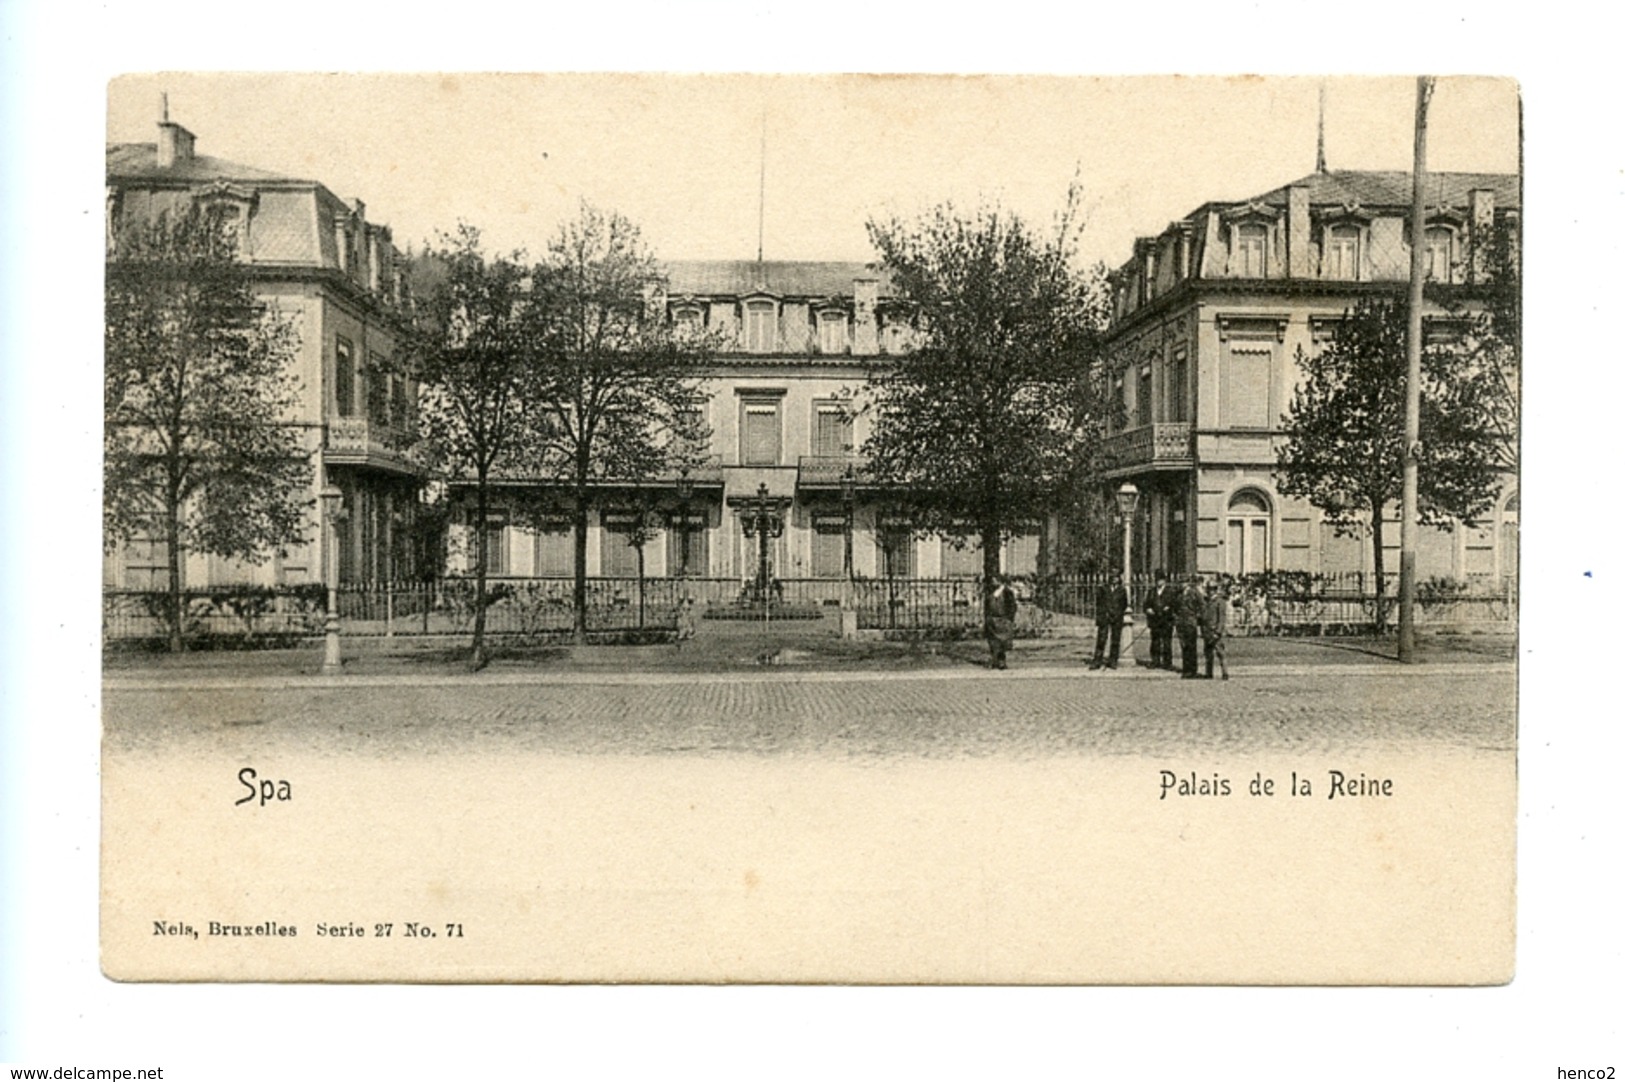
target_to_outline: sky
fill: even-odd
[[[1081,179],[1090,216],[1080,255],[1114,265],[1128,259],[1134,237],[1152,233],[1206,201],[1257,195],[1314,170],[1319,89],[1326,87],[1326,152],[1330,168],[1410,169],[1416,80],[1409,78],[886,76],[171,74],[119,76],[109,84],[108,141],[151,142],[165,93],[171,118],[196,134],[198,152],[321,182],[343,197],[363,199],[370,219],[390,225],[399,244],[417,245],[464,219],[477,226],[494,249],[537,252],[582,199],[631,216],[656,254],[671,259],[752,258],[760,236],[767,259],[870,260],[865,222],[878,215],[913,214],[938,202],[998,202],[1044,223],[1060,208],[1072,177]],[[1441,79],[1430,114],[1429,169],[1516,173],[1519,167],[1519,87],[1511,79]]]

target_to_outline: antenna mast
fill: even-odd
[[[1321,80],[1319,91],[1319,100],[1317,130],[1317,150],[1315,172],[1320,175],[1327,172],[1325,149],[1325,120],[1327,89],[1325,81]]]
[[[759,193],[758,246],[758,264],[763,263],[764,249],[765,195],[765,159],[766,137],[766,110],[764,105],[761,122]]]

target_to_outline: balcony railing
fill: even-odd
[[[410,437],[394,424],[353,417],[330,420],[327,425],[326,450],[329,461],[341,464],[359,464],[389,466],[399,469],[409,469],[413,465],[406,449],[410,442]]]
[[[797,488],[838,488],[848,466],[852,467],[856,476],[862,482],[867,460],[855,454],[838,454],[834,455],[801,455],[797,461]]]
[[[1105,450],[1114,469],[1121,470],[1132,468],[1188,468],[1194,465],[1193,426],[1188,422],[1163,422],[1141,426],[1109,436],[1106,441]]]

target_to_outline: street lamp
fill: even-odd
[[[1125,481],[1116,492],[1117,505],[1124,521],[1122,570],[1126,590],[1131,590],[1131,564],[1133,517],[1140,492],[1134,484]],[[1129,603],[1125,608],[1121,650],[1131,654],[1133,641],[1132,593],[1129,594]]]
[[[693,495],[694,485],[687,466],[681,469],[676,485],[677,493],[680,503],[680,558],[679,577],[686,577],[688,572],[689,552],[689,526],[690,504]]]
[[[742,527],[747,538],[755,537],[758,543],[758,571],[756,585],[756,593],[767,615],[770,607],[770,586],[768,566],[768,543],[770,538],[776,538],[782,535],[784,528],[783,516],[778,513],[777,503],[770,496],[764,481],[759,486],[756,496],[745,501],[745,513],[742,517]]]
[[[324,628],[325,639],[322,672],[326,675],[335,675],[341,672],[342,661],[339,634],[338,601],[338,538],[337,525],[342,514],[343,492],[338,486],[328,483],[319,492],[325,536],[325,575],[327,586],[327,601]]]

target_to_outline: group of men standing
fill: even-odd
[[[1145,610],[1151,638],[1150,667],[1174,672],[1172,641],[1177,630],[1180,642],[1182,678],[1198,678],[1197,643],[1199,633],[1205,662],[1205,677],[1212,679],[1215,659],[1223,679],[1228,680],[1224,644],[1228,629],[1228,596],[1223,584],[1210,587],[1197,575],[1188,576],[1183,584],[1173,583],[1165,571],[1157,570],[1153,590],[1146,599]],[[1126,577],[1118,577],[1102,582],[1096,591],[1095,606],[1097,634],[1091,669],[1116,668],[1120,656],[1121,632],[1129,606]]]
[[[1228,588],[1221,582],[1211,586],[1198,575],[1185,576],[1183,584],[1172,582],[1166,571],[1159,569],[1144,608],[1151,637],[1151,668],[1174,671],[1172,641],[1177,631],[1181,648],[1181,672],[1183,679],[1212,678],[1216,659],[1223,680],[1229,680],[1225,656],[1229,609]],[[1130,605],[1126,575],[1102,580],[1095,594],[1096,642],[1090,670],[1118,668],[1122,630]],[[985,613],[984,634],[990,649],[990,668],[1004,669],[1014,636],[1017,601],[1007,577],[999,577],[988,597]],[[1198,634],[1205,660],[1205,673],[1198,673],[1197,654]]]

